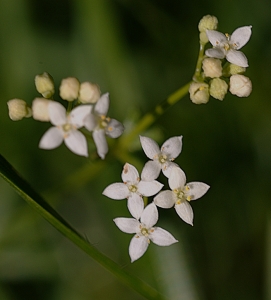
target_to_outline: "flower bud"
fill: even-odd
[[[221,60],[214,58],[205,58],[203,61],[202,66],[204,73],[206,77],[216,78],[217,77],[221,77],[222,75],[222,69]]]
[[[35,85],[38,92],[45,98],[51,98],[55,91],[54,86],[54,82],[52,76],[46,72],[43,73],[35,76]]]
[[[98,85],[94,84],[90,82],[84,82],[80,84],[79,96],[78,98],[81,103],[96,103],[100,97],[101,95],[100,89],[99,89]]]
[[[11,120],[16,121],[20,120],[25,117],[31,117],[32,113],[31,108],[27,106],[27,104],[24,100],[18,99],[12,99],[7,102],[8,107],[9,111],[9,116]]]
[[[79,81],[76,78],[72,77],[68,77],[70,78],[63,79],[60,86],[60,95],[62,99],[69,101],[73,101],[78,98],[78,96],[80,85]]]
[[[46,122],[46,121],[50,121],[49,117],[48,106],[50,102],[54,102],[52,100],[48,100],[44,98],[35,98],[32,103],[33,118],[36,120]]]
[[[232,75],[243,73],[247,70],[246,69],[245,67],[241,67],[234,64],[230,64],[229,67],[229,73]]]
[[[220,100],[222,101],[227,93],[228,87],[227,83],[223,80],[219,78],[215,78],[211,80],[210,85],[210,95],[216,99]]]
[[[208,102],[209,100],[209,88],[208,84],[204,83],[201,83],[193,82],[190,86],[189,88],[190,98],[193,103],[198,104],[204,104]]]
[[[235,74],[237,75],[232,75],[230,78],[230,92],[233,94],[238,96],[239,97],[248,97],[250,94],[252,90],[252,84],[251,80],[247,77],[243,75]]]
[[[218,21],[216,17],[215,16],[207,15],[206,14],[200,21],[198,25],[198,28],[200,32],[205,32],[207,30],[216,30],[217,28]]]

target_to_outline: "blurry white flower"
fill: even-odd
[[[129,250],[129,254],[132,262],[140,258],[146,251],[151,241],[156,244],[160,246],[168,246],[174,243],[178,242],[169,232],[159,227],[152,227],[157,223],[158,219],[158,211],[154,203],[147,206],[142,213],[139,222],[137,219],[129,218],[115,218],[114,221],[118,228],[122,231],[126,233],[135,233],[135,235],[132,239],[130,243]]]
[[[247,77],[243,75],[235,74],[237,75],[232,75],[230,78],[230,89],[229,89],[231,93],[238,96],[239,97],[248,97],[250,94],[252,90],[252,84],[251,80]]]
[[[109,94],[107,93],[102,95],[95,105],[90,115],[86,117],[84,126],[90,131],[93,131],[93,138],[97,148],[98,154],[103,160],[108,151],[108,147],[105,135],[106,135],[112,138],[117,138],[122,134],[124,130],[124,126],[118,121],[114,119],[110,119],[109,117],[106,117],[109,107]]]
[[[98,85],[94,84],[90,82],[84,82],[80,84],[80,87],[78,100],[82,103],[92,103],[92,104],[97,102],[101,95],[100,89],[99,89]]]
[[[48,106],[50,102],[53,102],[53,100],[49,100],[44,98],[35,98],[32,103],[32,107],[33,117],[35,120],[46,122],[46,121],[50,121],[49,115]]]
[[[9,116],[11,120],[16,121],[23,119],[25,117],[30,117],[32,116],[32,112],[31,108],[28,107],[26,102],[24,100],[18,99],[12,99],[7,102],[8,107],[9,111]]]
[[[146,162],[145,166],[149,168],[148,169],[152,171],[153,175],[152,174],[153,179],[158,177],[161,170],[166,177],[169,177],[171,168],[178,165],[172,162],[180,153],[182,149],[182,136],[173,137],[165,141],[160,150],[158,144],[152,139],[144,136],[140,136],[140,141],[143,149],[147,157],[153,161]]]
[[[65,100],[69,101],[73,101],[78,98],[79,92],[80,84],[77,78],[71,77],[69,77],[62,80],[61,83],[59,90],[60,90],[60,97]]]
[[[237,50],[241,49],[249,40],[252,32],[251,31],[252,26],[245,26],[236,29],[231,35],[227,34],[225,35],[217,31],[213,30],[206,30],[206,33],[210,42],[214,48],[206,50],[205,54],[210,57],[221,59],[226,58],[229,62],[242,67],[248,67],[248,62],[246,56],[241,52]]]
[[[162,208],[170,208],[174,206],[177,213],[187,224],[193,225],[193,212],[192,208],[189,203],[190,201],[195,200],[203,196],[209,189],[209,185],[201,182],[191,182],[186,184],[186,177],[184,172],[180,168],[177,167],[173,168],[169,177],[169,185],[172,190],[161,191],[154,199],[154,203],[158,206]]]
[[[127,163],[124,166],[122,173],[122,177],[123,183],[114,183],[110,185],[103,191],[103,195],[104,195],[115,200],[128,199],[128,208],[130,212],[134,218],[139,219],[141,215],[144,208],[144,204],[142,196],[150,197],[156,194],[162,189],[163,185],[157,181],[152,177],[152,170],[150,170],[151,166],[147,166],[143,168],[141,176],[141,181],[137,169],[133,166]]]
[[[35,85],[38,92],[45,98],[51,98],[55,91],[54,88],[54,82],[52,76],[46,72],[43,73],[35,76]]]
[[[77,130],[83,126],[83,121],[86,115],[90,113],[92,107],[89,105],[75,107],[69,114],[66,113],[66,109],[58,102],[49,102],[48,107],[49,119],[54,126],[47,130],[41,139],[39,145],[40,148],[45,149],[53,149],[57,147],[64,141],[66,145],[70,150],[76,154],[84,156],[88,156],[87,145],[86,138],[81,132]]]

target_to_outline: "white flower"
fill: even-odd
[[[98,155],[103,159],[108,151],[108,147],[105,135],[107,135],[112,138],[117,138],[122,134],[124,130],[124,126],[118,121],[114,119],[110,119],[109,117],[106,117],[109,107],[109,94],[107,93],[102,95],[95,105],[93,110],[91,114],[85,119],[85,126],[89,131],[93,131],[93,138],[97,148]]]
[[[150,197],[156,194],[162,189],[163,185],[157,181],[152,177],[152,171],[150,165],[143,168],[141,176],[142,180],[140,180],[138,172],[136,168],[130,164],[126,163],[124,166],[122,173],[122,177],[123,183],[114,183],[110,185],[103,191],[103,195],[104,195],[115,200],[128,199],[128,208],[130,212],[134,218],[139,219],[141,215],[144,208],[144,204],[142,196]]]
[[[227,34],[225,35],[217,31],[213,30],[206,30],[206,33],[210,42],[214,48],[206,50],[205,54],[210,57],[221,59],[226,58],[229,62],[242,67],[248,67],[248,62],[246,56],[241,52],[237,50],[241,49],[249,40],[252,32],[251,31],[252,26],[245,26],[236,29],[231,35]]]
[[[173,168],[169,177],[169,185],[172,190],[161,191],[154,199],[154,203],[158,206],[164,208],[170,208],[174,206],[177,213],[187,224],[193,225],[193,211],[189,203],[191,200],[195,200],[201,197],[208,191],[209,187],[207,184],[200,182],[191,182],[186,184],[186,177],[184,172],[178,167]]]
[[[147,162],[145,166],[149,165],[147,169],[152,170],[153,174],[152,177],[157,178],[161,170],[166,177],[169,177],[170,172],[172,167],[178,165],[172,162],[180,153],[182,149],[182,136],[173,137],[165,141],[160,150],[158,144],[152,139],[144,136],[140,136],[140,141],[143,149],[147,157],[154,161]]]
[[[122,231],[126,233],[135,233],[135,235],[132,239],[129,246],[129,254],[132,262],[140,258],[146,251],[149,245],[150,241],[160,246],[168,246],[174,243],[178,242],[169,232],[159,227],[152,227],[157,223],[158,219],[158,211],[154,203],[150,203],[144,210],[141,215],[140,222],[136,219],[130,218],[115,218],[114,221],[118,228]]]
[[[50,128],[43,136],[38,146],[43,149],[53,149],[57,147],[64,141],[66,145],[70,150],[76,154],[84,156],[88,156],[86,138],[81,132],[77,130],[83,126],[83,121],[87,114],[89,114],[91,110],[91,106],[89,105],[79,106],[75,108],[67,115],[66,110],[59,102],[49,102],[48,107],[49,118],[51,123],[56,126]]]

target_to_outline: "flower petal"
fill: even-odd
[[[139,182],[139,174],[136,168],[132,165],[128,163],[126,163],[123,168],[123,170],[121,176],[124,183],[128,182],[136,184]]]
[[[153,203],[152,203],[145,207],[145,208],[141,216],[141,222],[146,225],[147,228],[150,228],[157,223],[158,219],[158,211],[156,205]]]
[[[154,230],[149,236],[152,242],[160,246],[168,246],[174,243],[178,242],[179,241],[175,239],[172,234],[165,230],[159,227],[156,227],[152,230]]]
[[[179,189],[183,189],[183,186],[184,188],[186,182],[186,178],[185,174],[182,169],[178,168],[179,167],[175,167],[173,168],[172,169],[169,178],[169,185],[172,190]]]
[[[214,47],[219,46],[224,43],[227,42],[227,38],[226,37],[223,33],[213,30],[206,30],[206,33],[208,38],[210,42]]]
[[[64,139],[64,141],[67,147],[73,152],[78,155],[85,156],[87,157],[88,155],[87,143],[86,138],[81,132],[76,130],[71,130],[73,131],[70,131],[68,136]]]
[[[205,55],[207,55],[208,57],[219,58],[217,59],[222,59],[224,58],[226,54],[225,51],[224,51],[220,48],[210,48],[212,49],[208,49],[205,51]]]
[[[243,47],[249,40],[252,33],[252,29],[251,31],[252,26],[242,26],[244,27],[237,28],[232,34],[230,40],[231,44],[234,44],[238,46],[236,48],[237,50]]]
[[[144,166],[141,175],[141,179],[145,181],[152,181],[156,179],[159,175],[161,170],[161,165],[158,161],[154,160],[156,161],[148,161]]]
[[[231,63],[241,67],[248,67],[248,61],[244,53],[243,52],[231,49],[227,52],[226,57],[226,59]]]
[[[162,189],[163,186],[164,185],[159,182],[155,180],[153,181],[140,181],[138,185],[138,192],[142,195],[147,197],[152,196],[156,194]]]
[[[136,219],[132,218],[116,218],[113,220],[118,228],[122,231],[126,233],[136,233],[138,230],[140,223]]]
[[[85,117],[84,121],[84,125],[86,129],[90,131],[94,131],[97,125],[98,125],[97,116],[95,116],[95,115],[91,113]]]
[[[139,219],[141,216],[144,209],[144,202],[142,198],[138,194],[134,193],[132,193],[130,197],[128,199],[128,204],[127,202],[128,208],[131,214],[135,219]]]
[[[93,134],[93,138],[97,149],[98,154],[103,160],[108,151],[108,147],[106,139],[104,130],[94,130],[92,136]]]
[[[148,158],[153,159],[154,159],[154,157],[160,153],[160,149],[157,143],[152,139],[147,137],[141,136],[140,135],[140,140],[143,150]]]
[[[165,208],[170,208],[174,206],[176,199],[174,192],[173,192],[169,190],[166,190],[161,192],[154,198],[154,202],[158,207]]]
[[[106,116],[109,108],[109,104],[110,102],[109,97],[109,93],[105,93],[107,94],[103,94],[97,102],[94,108],[95,113],[99,115],[103,115]]]
[[[188,202],[186,201],[183,202],[175,205],[175,209],[180,218],[187,223],[193,226],[193,212],[192,208]]]
[[[182,147],[182,136],[177,136],[175,137],[169,138],[169,139],[165,141],[161,148],[161,151],[162,153],[167,155],[169,159],[174,159],[181,153]]]
[[[123,183],[113,183],[106,187],[102,193],[104,195],[110,198],[115,200],[119,200],[123,199],[128,198],[129,194],[129,190],[127,186]]]
[[[48,111],[50,120],[53,125],[62,125],[66,123],[67,121],[66,108],[65,110],[64,106],[57,102],[53,101],[48,103]]]
[[[186,193],[190,196],[191,196],[191,200],[196,200],[200,198],[207,192],[210,187],[210,186],[204,183],[200,182],[191,182],[186,185],[191,189]]]
[[[177,164],[173,162],[167,161],[163,164],[162,169],[162,171],[164,175],[165,175],[168,179],[171,173],[172,168],[176,167],[179,168],[178,164]]]
[[[41,139],[39,143],[39,148],[46,149],[53,149],[59,146],[63,141],[63,134],[61,130],[56,127],[51,127],[45,132]]]
[[[106,135],[107,135],[112,138],[117,138],[123,133],[124,129],[124,127],[122,123],[112,118],[108,124],[107,128],[105,130]]]
[[[91,113],[92,107],[91,105],[80,105],[72,110],[70,114],[71,123],[77,127],[78,128],[82,127],[84,124],[84,119],[85,119],[87,115]]]
[[[131,260],[131,262],[133,262],[141,257],[146,251],[149,245],[148,240],[149,239],[144,236],[135,235],[132,239],[129,246],[129,253]]]

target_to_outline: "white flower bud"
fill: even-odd
[[[229,69],[229,73],[232,75],[243,73],[247,70],[246,69],[245,67],[241,67],[234,64],[230,64]]]
[[[205,58],[203,61],[202,66],[205,76],[208,77],[212,78],[221,77],[222,75],[222,69],[221,60],[214,58]]]
[[[235,74],[237,75],[232,75],[230,78],[230,92],[233,94],[238,96],[239,97],[248,97],[250,94],[252,90],[252,84],[251,80],[247,77],[243,75]]]
[[[207,15],[206,14],[200,21],[198,25],[198,28],[200,32],[205,32],[207,30],[216,30],[217,28],[218,21],[216,17],[215,16]]]
[[[94,84],[90,82],[84,82],[80,84],[79,96],[78,98],[81,103],[96,103],[100,97],[101,95],[100,89],[99,89],[98,85]]]
[[[193,103],[198,104],[204,104],[208,102],[209,100],[209,88],[208,84],[204,83],[201,83],[193,82],[190,86],[189,88],[190,98]]]
[[[52,100],[48,100],[44,98],[35,98],[33,101],[32,105],[33,117],[36,120],[45,122],[50,121],[49,117],[48,106],[50,102],[54,102]]]
[[[52,76],[46,72],[42,73],[44,74],[36,75],[35,78],[35,85],[38,92],[45,98],[51,98],[55,91],[54,86],[54,82]]]
[[[12,99],[7,102],[8,107],[9,111],[9,116],[11,120],[16,121],[23,119],[25,117],[31,117],[32,113],[31,108],[28,107],[26,102],[24,100],[18,99]]]
[[[80,85],[79,81],[76,78],[72,77],[68,77],[70,78],[63,79],[60,86],[60,95],[62,99],[69,101],[73,101],[78,98],[79,91]]]
[[[220,100],[222,101],[227,93],[228,87],[227,83],[223,80],[219,78],[213,78],[210,83],[210,87],[209,92],[210,90],[210,95],[216,99]]]
[[[205,31],[202,32],[201,31],[199,35],[200,41],[202,44],[207,44],[209,41],[208,37]]]

